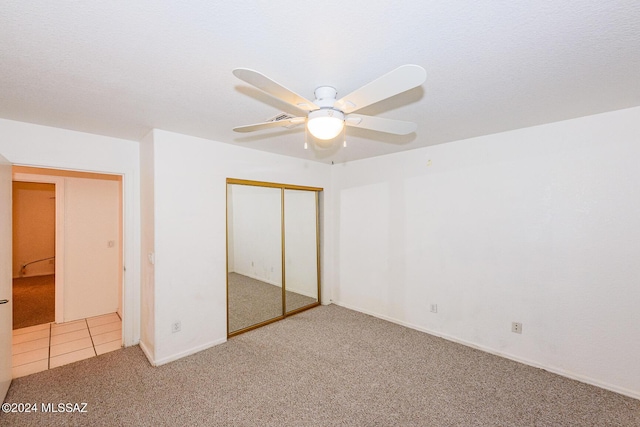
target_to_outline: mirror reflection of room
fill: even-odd
[[[228,317],[228,333],[233,334],[319,304],[317,191],[287,189],[267,186],[228,183],[227,188]]]
[[[228,293],[229,333],[278,317],[282,315],[281,206],[281,189],[274,188],[240,185],[228,185]]]
[[[286,311],[290,312],[318,301],[317,247],[316,206],[317,193],[308,191],[284,189],[285,252],[286,300]]]

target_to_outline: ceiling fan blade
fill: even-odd
[[[250,69],[242,68],[233,69],[233,74],[240,79],[258,88],[267,93],[304,111],[310,111],[320,109],[313,102],[308,100],[292,91],[288,89],[259,72]]]
[[[335,108],[342,110],[346,114],[350,113],[418,86],[425,82],[426,78],[426,72],[421,66],[409,64],[400,67],[388,73],[347,95],[336,102]]]
[[[233,131],[243,133],[256,131],[270,128],[275,127],[284,127],[291,126],[303,123],[307,119],[304,117],[293,117],[295,118],[286,119],[275,121],[264,122],[250,125],[240,126],[233,128]]]
[[[373,130],[392,134],[403,135],[409,134],[416,131],[417,128],[417,124],[412,122],[389,119],[363,115],[351,114],[345,120],[346,125],[348,126]]]

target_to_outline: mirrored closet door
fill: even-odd
[[[232,336],[272,322],[320,304],[319,245],[319,226],[318,205],[320,188],[306,187],[233,179],[227,180],[227,273],[228,335]]]

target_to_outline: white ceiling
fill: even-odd
[[[322,162],[341,162],[640,105],[640,4],[638,0],[439,1],[295,0],[257,1],[137,0],[67,1],[55,0],[1,1],[0,6],[0,117],[138,141],[151,127]],[[400,65],[414,63],[428,70],[425,85],[357,112],[419,123],[416,133],[403,137],[350,128],[347,132],[348,148],[338,145],[330,150],[303,149],[304,128],[268,130],[250,134],[233,133],[232,127],[264,121],[281,111],[300,113],[296,109],[253,88],[232,75],[233,68],[244,67],[259,71],[310,100],[317,85],[336,86],[339,98]]]

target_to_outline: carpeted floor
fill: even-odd
[[[229,331],[233,332],[282,315],[282,288],[236,273],[230,273],[228,281],[229,285],[228,297],[229,303]],[[318,300],[287,290],[286,295],[287,311],[291,311],[314,303]]]
[[[13,329],[17,329],[51,322],[55,321],[55,275],[40,276],[17,278],[13,279]]]
[[[640,401],[562,377],[337,306],[318,307],[231,339],[226,343],[157,368],[151,367],[137,346],[14,380],[6,399],[10,403],[87,403],[87,413],[18,413],[0,414],[0,426],[78,425],[108,426],[398,426],[637,426],[640,419]]]

